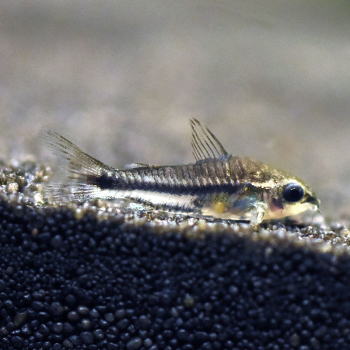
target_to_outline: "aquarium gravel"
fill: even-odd
[[[322,226],[265,225],[256,231],[248,225],[210,222],[178,217],[168,217],[152,213],[129,212],[105,207],[101,204],[60,206],[39,204],[41,183],[51,174],[49,169],[31,162],[10,165],[2,162],[0,166],[0,349],[99,349],[114,350],[199,349],[208,350],[231,349],[302,349],[350,349],[350,260],[348,250],[348,230],[344,225]]]

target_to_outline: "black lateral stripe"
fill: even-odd
[[[89,175],[86,175],[86,180],[88,185],[98,186],[97,187],[103,190],[109,190],[118,188],[121,185],[117,183],[119,182],[115,176],[112,176],[107,173],[104,174],[100,176]]]
[[[156,182],[152,183],[136,181],[133,183],[126,183],[124,180],[105,174],[99,177],[90,177],[88,182],[90,185],[94,185],[98,187],[102,190],[141,190],[153,192],[174,194],[177,195],[197,195],[202,194],[223,193],[234,194],[239,190],[239,185],[223,184],[193,185],[174,185],[158,183]]]
[[[88,175],[87,184],[96,186],[103,190],[141,190],[180,195],[196,195],[199,193],[203,194],[208,193],[208,194],[220,192],[231,194],[237,193],[239,189],[237,183],[229,181],[225,172],[225,163],[211,160],[198,162],[190,166],[186,165],[172,166],[155,169],[115,170],[99,176]]]

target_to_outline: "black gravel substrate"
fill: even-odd
[[[208,350],[231,349],[271,349],[275,350],[300,349],[350,349],[350,259],[344,256],[336,258],[330,254],[320,254],[304,248],[296,248],[290,244],[271,248],[267,242],[255,243],[237,236],[209,235],[203,240],[189,239],[179,234],[159,235],[146,228],[132,228],[121,223],[108,221],[98,221],[91,215],[77,221],[69,210],[53,211],[47,217],[26,207],[15,209],[0,201],[0,349],[99,349],[114,350],[199,349]]]

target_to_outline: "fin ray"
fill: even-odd
[[[49,130],[43,130],[40,135],[40,139],[44,142],[53,153],[66,163],[63,167],[63,172],[59,171],[48,184],[44,186],[44,194],[61,202],[63,201],[63,194],[68,192],[70,196],[72,196],[77,199],[91,196],[96,190],[96,188],[91,181],[93,179],[101,176],[106,173],[114,170],[114,169],[88,155],[70,141],[56,132]]]
[[[224,159],[230,156],[221,143],[217,138],[206,126],[204,128],[201,124],[197,119],[193,118],[190,121],[192,132],[192,139],[191,144],[193,152],[192,152],[196,160],[197,161],[209,158]]]

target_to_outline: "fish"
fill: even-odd
[[[124,169],[116,169],[90,156],[62,135],[50,130],[45,130],[41,137],[54,154],[65,161],[65,175],[47,186],[47,193],[59,202],[64,202],[64,191],[68,191],[74,201],[83,202],[99,199],[106,200],[127,200],[153,210],[158,210],[198,217],[205,217],[233,221],[246,221],[256,226],[265,221],[285,218],[311,210],[315,211],[319,209],[320,202],[315,193],[305,182],[291,174],[249,157],[230,155],[219,140],[208,127],[202,125],[198,120],[193,118],[190,122],[192,133],[191,147],[195,162],[189,164],[164,166],[141,163],[127,164]]]

